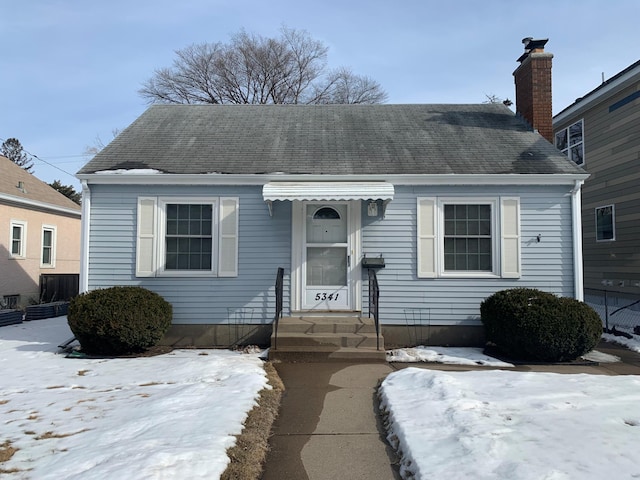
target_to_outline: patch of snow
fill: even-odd
[[[603,363],[613,363],[620,362],[621,358],[617,356],[600,352],[596,350],[592,350],[592,351],[582,356],[583,359],[594,362]]]
[[[129,480],[157,478],[219,479],[228,464],[227,449],[235,444],[235,435],[241,433],[248,411],[255,405],[261,389],[269,386],[258,353],[246,354],[228,351],[199,349],[177,350],[164,355],[126,359],[73,359],[57,354],[57,345],[72,336],[65,316],[53,319],[34,321],[0,328],[0,361],[3,366],[0,399],[0,416],[2,420],[0,443],[7,441],[18,451],[2,467],[6,472],[16,468],[16,473],[2,473],[5,479],[57,479],[75,480],[125,478]]]
[[[412,348],[395,349],[387,351],[387,362],[402,362],[406,363],[415,362],[432,362],[458,365],[502,367],[513,367],[514,365],[510,363],[504,362],[484,354],[482,348],[462,347],[417,346]]]
[[[153,169],[116,169],[114,170],[104,170],[95,172],[95,174],[108,175],[149,175],[162,174],[163,172]]]
[[[616,343],[624,346],[628,348],[633,351],[640,353],[640,339],[637,335],[633,335],[633,338],[630,339],[625,337],[606,333],[601,336],[605,340],[612,343]]]
[[[498,480],[640,478],[640,465],[634,448],[640,431],[640,376],[577,375],[504,371],[445,372],[413,368],[407,368],[391,374],[383,382],[380,389],[382,410],[388,412],[388,439],[402,454],[401,472],[404,478],[427,479],[461,479]]]

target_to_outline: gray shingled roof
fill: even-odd
[[[160,105],[152,106],[77,173],[85,174],[118,169],[155,169],[166,173],[183,174],[221,173],[226,174],[261,174],[266,173],[342,175],[361,174],[570,174],[585,173],[502,104],[454,105],[424,105]]]

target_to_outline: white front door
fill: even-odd
[[[299,307],[303,310],[339,311],[356,309],[360,302],[355,299],[354,273],[356,269],[354,259],[357,248],[357,229],[354,220],[360,218],[354,211],[360,202],[303,202],[298,209],[300,217],[294,228],[298,230],[298,234],[294,234],[294,241],[298,243],[299,267],[299,279],[297,283],[300,288]]]

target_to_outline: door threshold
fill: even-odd
[[[362,315],[362,311],[348,310],[298,310],[296,311],[291,311],[291,316],[320,316],[324,317],[335,316],[348,316],[359,317]]]

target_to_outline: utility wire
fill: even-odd
[[[36,155],[31,153],[25,149],[23,146],[23,151],[30,156],[64,173],[73,177],[75,177],[75,175],[41,158]],[[0,137],[0,141],[4,142],[7,140]],[[63,157],[56,157],[59,158],[65,158]]]

